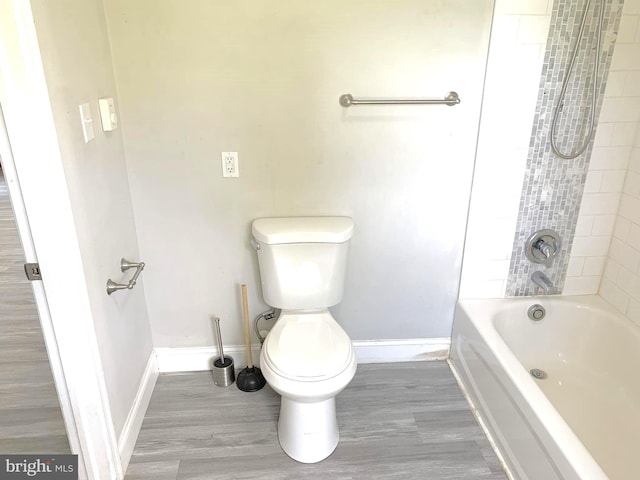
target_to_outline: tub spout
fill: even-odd
[[[556,288],[547,276],[543,272],[539,271],[536,271],[531,275],[531,279],[533,283],[542,289],[544,295],[556,294]]]

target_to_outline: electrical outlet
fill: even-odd
[[[222,166],[223,177],[239,177],[239,173],[238,152],[221,152]]]

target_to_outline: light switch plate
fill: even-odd
[[[93,122],[91,115],[90,106],[87,102],[83,104],[79,105],[79,109],[84,140],[86,144],[95,138]]]
[[[118,121],[115,109],[114,98],[99,98],[99,108],[101,120],[103,131],[112,131],[116,129],[118,125]]]

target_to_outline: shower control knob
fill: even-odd
[[[548,229],[544,229],[535,232],[530,236],[525,245],[525,252],[526,256],[531,262],[544,265],[550,267],[553,261],[559,254],[561,246],[561,240],[559,234],[553,230]]]

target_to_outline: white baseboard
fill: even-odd
[[[203,371],[212,369],[212,360],[219,356],[217,347],[180,347],[176,348],[166,347],[162,347],[154,348],[158,363],[159,371],[163,373],[173,372]],[[225,357],[229,356],[233,358],[236,370],[243,368],[247,365],[246,356],[246,349],[244,345],[230,345],[228,346],[223,346]],[[252,360],[255,365],[259,366],[259,357],[261,346],[259,345],[252,345]]]
[[[384,340],[356,341],[352,342],[356,353],[356,357],[359,363],[365,364],[370,363],[385,363],[440,360],[446,360],[449,354],[451,339],[447,337],[445,338],[428,338]]]
[[[448,359],[450,346],[450,338],[431,338],[388,340],[354,341],[353,345],[356,353],[356,357],[359,363],[383,363],[440,360]],[[202,371],[211,370],[211,363],[213,359],[218,357],[217,347],[182,347],[176,348],[160,347],[155,349],[159,371],[163,373],[170,372]],[[224,346],[225,356],[233,357],[236,370],[246,366],[245,347],[241,345]],[[252,359],[254,364],[259,365],[260,345],[252,345]]]
[[[147,409],[159,374],[159,371],[155,352],[152,352],[149,358],[145,369],[142,376],[138,391],[128,415],[118,441],[118,447],[123,470],[126,471],[129,462]]]

